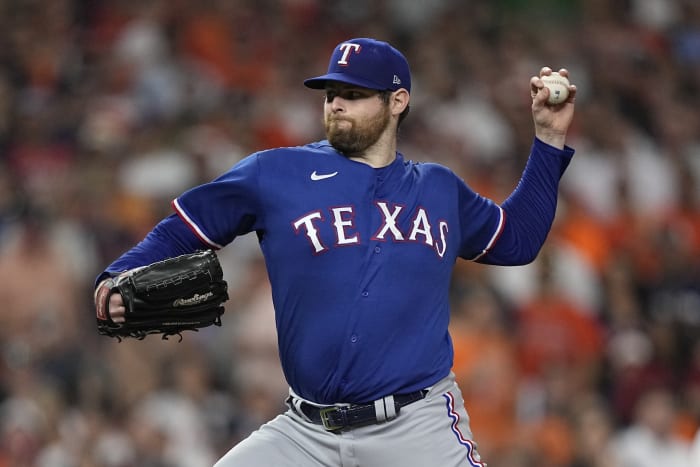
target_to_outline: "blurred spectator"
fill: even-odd
[[[591,394],[590,398],[577,401],[573,416],[573,427],[575,431],[575,450],[574,461],[570,467],[622,467],[612,444],[612,439],[615,433],[615,423],[608,404],[597,396]]]
[[[50,377],[70,388],[75,363],[74,359],[78,337],[83,326],[80,315],[75,312],[85,303],[80,296],[82,289],[74,276],[65,272],[71,270],[69,260],[54,240],[54,224],[50,213],[37,206],[27,206],[15,227],[0,249],[0,301],[5,304],[0,310],[0,341],[5,364],[12,369],[27,367],[39,371],[43,377]],[[11,388],[13,383],[0,375],[0,385]]]
[[[474,287],[468,291],[463,291],[453,305],[453,314],[450,329],[453,340],[455,354],[453,370],[460,386],[479,447],[480,455],[497,465],[512,449],[512,441],[517,432],[516,421],[516,392],[518,375],[516,349],[507,331],[507,324],[498,298],[488,288]]]
[[[694,438],[693,443],[691,448],[690,461],[690,466],[700,465],[700,430],[699,430]]]
[[[525,377],[540,378],[552,370],[560,367],[569,369],[571,378],[577,373],[583,388],[587,388],[596,382],[598,367],[602,352],[603,329],[593,314],[563,297],[553,279],[553,271],[551,267],[549,251],[545,248],[540,255],[541,266],[536,292],[532,298],[519,304],[515,310],[515,317],[517,329],[514,338],[516,343],[520,373]]]
[[[661,465],[672,467],[690,467],[690,445],[679,438],[673,433],[673,425],[674,419],[677,415],[676,402],[673,394],[670,390],[661,388],[653,388],[645,392],[636,404],[633,423],[616,437],[614,451],[619,458],[621,466],[649,467]]]

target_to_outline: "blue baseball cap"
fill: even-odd
[[[356,38],[341,43],[336,46],[330,59],[327,74],[305,80],[304,85],[313,89],[324,89],[327,81],[336,81],[376,90],[388,90],[395,91],[403,87],[410,92],[411,84],[410,69],[407,61],[403,54],[386,42],[368,38]]]

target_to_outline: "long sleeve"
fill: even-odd
[[[535,139],[529,158],[522,176],[516,188],[502,204],[505,220],[502,232],[487,253],[478,259],[478,262],[496,265],[517,265],[526,264],[534,260],[542,247],[552,225],[556,211],[559,182],[575,151],[568,147],[560,150]]]
[[[96,278],[96,285],[107,277],[116,275],[122,272],[136,267],[145,265],[171,257],[193,252],[199,249],[209,249],[199,238],[177,215],[173,214],[163,220],[140,242],[122,255],[111,264]]]

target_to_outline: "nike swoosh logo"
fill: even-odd
[[[337,175],[338,173],[337,171],[335,172],[324,174],[319,174],[315,171],[310,175],[311,180],[316,181],[325,179],[333,177]]]

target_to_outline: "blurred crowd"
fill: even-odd
[[[695,0],[142,0],[7,0],[0,2],[0,467],[205,467],[266,420],[283,410],[287,388],[279,368],[273,313],[264,266],[254,236],[244,236],[220,252],[231,293],[222,325],[178,338],[120,342],[97,335],[92,304],[93,280],[111,261],[142,238],[170,210],[169,201],[190,186],[210,180],[252,151],[270,147],[301,144],[322,138],[320,95],[301,86],[301,80],[325,70],[330,50],[345,38],[367,36],[388,40],[407,54],[413,73],[412,111],[401,129],[399,148],[410,160],[442,162],[455,170],[477,191],[500,202],[515,188],[533,138],[528,80],[543,66],[568,68],[578,89],[576,118],[568,143],[578,151],[563,180],[556,223],[538,260],[524,267],[496,268],[461,261],[457,264],[452,291],[455,368],[482,457],[493,467],[699,467],[700,458],[700,230],[700,3]]]

